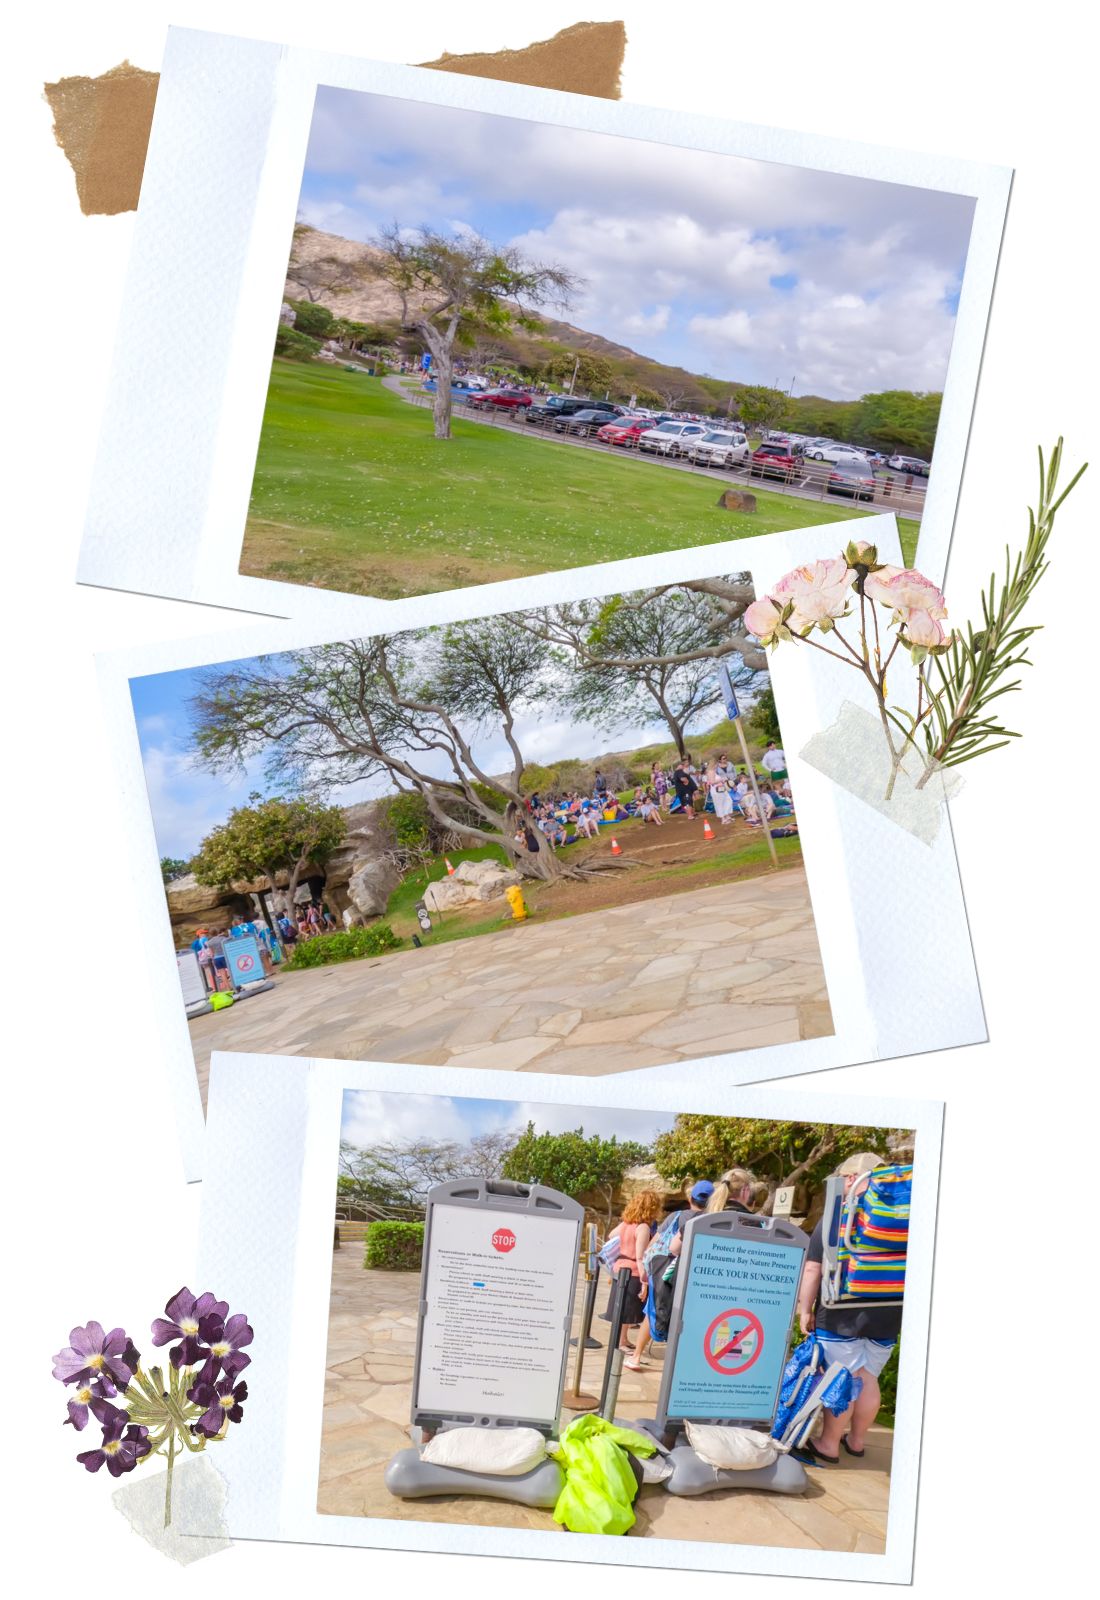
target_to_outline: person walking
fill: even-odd
[[[881,1404],[879,1377],[894,1348],[900,1332],[902,1316],[901,1305],[844,1305],[827,1308],[822,1305],[820,1293],[823,1267],[823,1220],[819,1220],[811,1236],[798,1294],[797,1313],[803,1336],[819,1339],[826,1363],[840,1362],[863,1383],[860,1393],[848,1410],[837,1417],[825,1410],[820,1435],[795,1452],[810,1463],[839,1465],[841,1449],[853,1459],[864,1456],[867,1432],[874,1422]],[[845,1203],[854,1203],[867,1187],[873,1171],[890,1163],[871,1151],[851,1156],[835,1170],[844,1180]]]
[[[713,1192],[713,1184],[708,1180],[699,1180],[687,1192],[687,1207],[676,1211],[657,1229],[648,1258],[643,1264],[647,1272],[648,1290],[645,1301],[645,1319],[641,1325],[632,1355],[624,1359],[624,1367],[637,1371],[649,1364],[644,1358],[651,1343],[666,1341],[671,1317],[677,1260],[682,1247],[683,1230],[692,1215],[702,1214]]]
[[[643,1308],[647,1285],[643,1263],[654,1225],[662,1215],[663,1205],[659,1194],[652,1190],[644,1190],[631,1197],[624,1208],[621,1221],[609,1236],[619,1240],[619,1253],[615,1266],[616,1273],[629,1273],[629,1280],[625,1286],[621,1321],[620,1348],[629,1351],[628,1329],[642,1323],[644,1316]]]

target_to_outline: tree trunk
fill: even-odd
[[[433,405],[434,437],[441,440],[451,438],[453,350],[438,340],[432,351],[436,388]]]

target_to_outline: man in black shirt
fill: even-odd
[[[862,1381],[862,1391],[851,1407],[838,1418],[825,1410],[821,1435],[801,1448],[802,1455],[833,1466],[838,1463],[841,1446],[850,1457],[864,1455],[866,1434],[877,1415],[881,1400],[878,1378],[893,1350],[901,1328],[902,1306],[849,1304],[826,1309],[820,1299],[823,1256],[823,1223],[820,1219],[811,1235],[798,1296],[798,1315],[803,1336],[814,1335],[821,1343],[826,1363],[840,1362]],[[887,1164],[876,1154],[866,1151],[846,1160],[836,1172],[845,1179],[845,1199],[852,1200],[866,1189],[873,1168]]]
[[[693,797],[698,786],[695,779],[687,769],[686,763],[682,761],[677,763],[673,773],[673,785],[681,806],[680,815],[689,817],[693,815]]]

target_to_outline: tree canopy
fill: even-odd
[[[594,1191],[603,1195],[610,1219],[613,1194],[628,1168],[649,1159],[649,1149],[635,1141],[605,1138],[597,1134],[585,1135],[583,1127],[564,1133],[536,1132],[533,1121],[529,1123],[512,1147],[501,1166],[501,1176],[518,1182],[543,1184],[571,1196]]]
[[[283,798],[276,797],[234,809],[226,821],[207,834],[190,866],[198,882],[220,889],[236,881],[266,877],[277,895],[276,875],[286,871],[288,878],[284,904],[292,906],[301,875],[308,866],[322,867],[344,840],[347,824],[342,810],[305,797]]]
[[[515,1130],[492,1130],[464,1142],[426,1137],[383,1141],[366,1149],[344,1139],[340,1146],[337,1201],[352,1208],[424,1211],[429,1190],[437,1184],[468,1177],[494,1178],[502,1175],[502,1165],[516,1138]]]
[[[745,1166],[769,1186],[769,1201],[776,1188],[802,1181],[815,1187],[848,1156],[867,1149],[888,1155],[890,1129],[855,1125],[804,1123],[723,1117],[706,1114],[680,1114],[672,1129],[657,1136],[652,1157],[662,1177],[670,1181],[716,1177],[733,1166]]]

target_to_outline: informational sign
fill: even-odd
[[[735,720],[741,715],[738,701],[726,663],[720,659],[717,664],[717,674],[721,691],[727,714],[730,720]]]
[[[794,1212],[798,1186],[792,1185],[777,1188],[773,1196],[772,1215],[779,1217],[791,1216]]]
[[[228,939],[223,942],[223,953],[226,959],[230,981],[234,988],[264,980],[264,970],[258,940],[252,935]]]
[[[444,1185],[431,1193],[442,1197],[430,1204],[414,1388],[414,1419],[463,1419],[480,1423],[505,1419],[552,1427],[559,1415],[577,1270],[582,1209],[574,1202],[547,1189],[474,1180],[470,1185]],[[479,1197],[473,1202],[452,1204],[444,1191],[459,1189]],[[553,1196],[553,1204],[528,1205],[530,1195]],[[519,1190],[515,1196],[493,1191]]]
[[[200,1004],[207,1000],[207,989],[196,953],[191,950],[177,952],[177,966],[185,1008]]]
[[[421,355],[421,367],[424,371],[428,371],[432,364],[432,357],[430,353],[426,352]]]
[[[807,1241],[801,1230],[787,1222],[739,1213],[715,1213],[694,1218],[686,1225],[658,1409],[659,1421],[686,1419],[748,1423],[772,1421],[793,1319]]]

